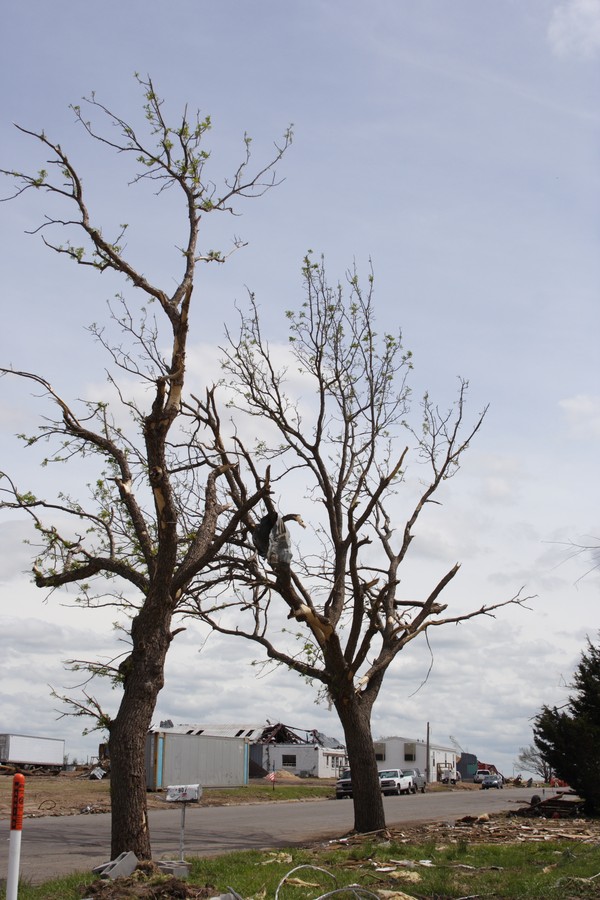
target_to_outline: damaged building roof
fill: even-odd
[[[254,743],[301,744],[314,744],[332,749],[337,749],[345,746],[336,739],[329,737],[314,729],[304,729],[288,726],[282,723],[265,723],[203,724],[175,724],[170,720],[160,721],[160,726],[152,726],[150,732],[167,731],[182,734],[245,738]]]

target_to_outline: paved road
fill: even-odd
[[[264,803],[229,807],[187,807],[185,824],[185,854],[191,856],[216,855],[235,850],[291,846],[313,841],[339,838],[353,828],[353,806],[350,800]],[[20,875],[34,883],[76,871],[86,871],[110,860],[110,814],[99,814],[25,819],[23,824]],[[452,822],[464,815],[505,810],[527,803],[534,790],[507,788],[503,790],[431,792],[424,794],[383,798],[388,826],[433,821]],[[181,809],[170,807],[164,810],[152,810],[149,815],[154,859],[179,857]],[[6,879],[10,821],[2,820],[0,829],[5,829],[6,841],[0,842],[0,879]]]

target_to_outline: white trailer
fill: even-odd
[[[301,777],[324,778],[338,778],[343,770],[348,766],[347,751],[343,748],[329,748],[316,744],[281,744],[255,745],[262,750],[261,766],[268,772],[275,770],[284,770]],[[256,757],[253,751],[252,758]]]
[[[65,740],[36,736],[0,733],[0,764],[8,765],[60,767],[64,766],[65,748]]]

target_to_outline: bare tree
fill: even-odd
[[[419,598],[404,598],[399,577],[420,516],[459,467],[463,455],[482,425],[485,409],[470,426],[465,423],[466,382],[460,381],[456,401],[450,410],[440,410],[426,394],[417,428],[408,425],[410,394],[407,377],[412,365],[411,355],[403,350],[400,335],[375,335],[372,273],[365,293],[354,270],[345,286],[329,287],[324,268],[308,254],[303,267],[305,299],[298,312],[289,312],[289,367],[276,365],[275,351],[265,340],[254,298],[247,313],[242,313],[239,336],[229,335],[224,364],[237,431],[228,443],[213,390],[185,412],[212,430],[228,484],[228,495],[247,527],[213,566],[190,608],[220,633],[244,638],[259,645],[267,658],[318,684],[338,715],[344,732],[353,778],[355,829],[363,833],[385,827],[371,727],[371,713],[389,666],[405,647],[434,628],[454,624],[524,602],[520,596],[450,615],[439,598],[460,567],[456,564],[439,573]],[[291,532],[282,517],[299,485],[310,503],[312,534],[309,550],[298,550],[293,565]],[[266,488],[260,461],[271,470],[272,493],[264,492],[265,515],[260,522],[245,513],[248,495]],[[418,493],[413,495],[414,479],[406,479],[413,447],[419,469]],[[410,511],[399,527],[400,505],[395,497],[404,488]],[[251,448],[243,439],[244,428],[261,436]],[[282,610],[292,622],[282,627]],[[310,541],[300,532],[303,549]]]
[[[563,562],[567,562],[575,558],[584,560],[585,571],[575,580],[577,584],[600,569],[600,540],[594,536],[588,535],[577,541],[572,540],[567,542],[555,542],[560,546],[565,547],[569,554]]]
[[[93,716],[97,725],[108,729],[111,764],[112,833],[111,850],[113,857],[128,849],[143,859],[151,856],[146,803],[145,742],[159,691],[163,688],[165,657],[175,634],[171,621],[206,566],[216,558],[265,489],[264,484],[249,493],[234,510],[218,498],[217,483],[230,464],[213,464],[196,448],[196,437],[182,435],[179,424],[185,382],[189,315],[198,263],[223,263],[229,252],[201,250],[201,225],[208,214],[237,211],[240,199],[260,196],[276,183],[275,166],[292,140],[289,129],[265,165],[251,169],[250,138],[245,137],[240,166],[220,187],[208,179],[206,139],[211,120],[184,112],[177,125],[169,126],[151,80],[137,77],[144,94],[146,122],[142,134],[92,96],[72,110],[88,136],[108,149],[136,161],[135,183],[148,183],[159,196],[172,187],[181,201],[186,238],[181,250],[182,266],[168,289],[158,285],[128,258],[124,245],[125,225],[111,238],[94,218],[81,177],[64,150],[42,132],[19,130],[40,143],[49,160],[37,174],[0,170],[17,185],[13,198],[30,190],[44,191],[67,215],[49,214],[35,230],[50,249],[96,271],[111,270],[138,290],[133,301],[122,298],[110,308],[113,322],[122,333],[123,344],[112,342],[104,328],[92,326],[91,331],[111,357],[109,384],[121,406],[118,420],[105,399],[65,401],[42,375],[3,367],[3,374],[33,382],[58,411],[24,442],[31,447],[45,442],[51,446],[46,464],[92,457],[98,467],[89,498],[72,498],[60,492],[43,500],[20,488],[7,473],[2,473],[2,507],[24,511],[31,516],[39,538],[34,570],[35,585],[51,590],[75,584],[79,592],[78,602],[90,608],[113,605],[125,615],[131,653],[119,662],[73,661],[74,667],[110,677],[123,685],[118,713],[111,719],[87,687],[81,698],[65,698],[74,714]],[[99,129],[84,116],[84,109],[105,124]],[[145,307],[153,301],[157,318],[152,318]],[[123,425],[123,410],[131,419]],[[60,243],[52,237],[60,230]],[[242,245],[234,239],[232,250]]]
[[[544,783],[549,783],[552,772],[551,767],[542,755],[540,751],[535,745],[532,744],[528,747],[521,747],[515,765],[524,771],[533,773],[539,776]]]

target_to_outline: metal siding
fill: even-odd
[[[146,786],[148,790],[156,790],[156,770],[154,754],[154,748],[156,735],[148,735],[145,744],[145,758]]]
[[[211,736],[175,734],[167,732],[161,735],[163,740],[162,765],[156,779],[156,788],[174,784],[199,783],[205,787],[216,787],[239,786],[247,783],[247,758],[246,741],[242,738],[220,738]]]
[[[157,785],[157,789],[164,787],[162,778],[164,755],[164,737],[158,734],[157,739],[156,759]]]
[[[242,738],[247,738],[252,741],[259,740],[266,728],[266,724],[259,725],[251,724],[210,725],[194,724],[173,725],[168,728],[154,728],[152,731],[160,734],[163,730],[173,734],[184,734],[190,736],[237,737]]]

